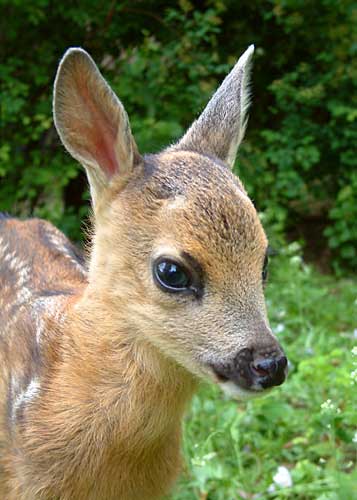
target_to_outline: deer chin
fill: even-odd
[[[225,395],[232,399],[239,400],[248,400],[257,398],[267,394],[271,391],[268,390],[254,389],[249,390],[241,387],[235,383],[231,381],[224,382],[219,382],[218,385]]]

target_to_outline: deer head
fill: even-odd
[[[220,86],[201,115],[177,143],[156,154],[140,155],[135,143],[124,107],[103,78],[92,59],[84,50],[77,48],[67,50],[57,73],[54,96],[54,118],[58,132],[65,147],[86,169],[92,198],[95,228],[90,263],[88,295],[109,312],[115,334],[117,324],[126,322],[129,341],[148,343],[169,359],[185,368],[189,373],[218,383],[233,395],[257,394],[269,387],[280,384],[285,380],[287,361],[268,324],[263,289],[267,258],[267,239],[256,211],[241,182],[231,171],[246,127],[249,98],[249,71],[254,48],[250,46]]]

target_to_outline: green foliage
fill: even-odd
[[[335,269],[356,268],[357,221],[356,126],[356,65],[351,64],[356,54],[357,15],[353,0],[264,0],[260,2],[223,0],[192,1],[126,0],[120,2],[85,0],[80,2],[40,0],[0,0],[2,15],[0,74],[1,86],[0,209],[22,216],[37,215],[51,220],[73,238],[80,239],[80,222],[88,211],[86,180],[78,166],[62,149],[53,127],[51,116],[52,84],[59,58],[69,46],[83,45],[93,56],[128,110],[139,147],[143,152],[155,151],[178,138],[198,113],[235,60],[249,44],[255,42],[256,50],[253,78],[253,105],[247,134],[236,167],[261,213],[265,226],[274,234],[281,234],[313,218],[324,220],[327,241],[333,253]],[[185,449],[188,467],[173,497],[178,500],[226,500],[244,498],[311,500],[350,500],[356,490],[356,409],[354,405],[356,361],[352,354],[357,291],[350,281],[333,282],[331,278],[321,278],[303,263],[294,246],[276,259],[268,290],[272,325],[280,334],[292,365],[289,381],[266,398],[243,405],[228,401],[214,388],[203,388],[186,420]],[[290,469],[294,486],[272,491],[273,476],[282,464]]]
[[[326,229],[325,233],[329,240],[330,247],[334,249],[338,249],[341,259],[342,260],[355,263],[357,256],[356,244],[357,238],[357,205],[356,201],[357,185],[357,172],[351,172],[346,185],[342,184],[341,188],[338,193],[335,206],[330,212],[330,217],[335,222]],[[334,264],[338,267],[338,261]]]
[[[241,499],[354,500],[357,483],[356,465],[357,451],[357,407],[356,403],[357,363],[356,331],[357,287],[353,282],[345,280],[340,282],[317,275],[301,258],[298,245],[292,243],[282,254],[271,259],[271,276],[267,288],[268,306],[272,326],[285,348],[291,363],[289,377],[284,385],[273,390],[268,396],[245,403],[228,400],[215,387],[203,387],[195,399],[185,423],[185,452],[187,468],[172,498],[176,500],[236,500]],[[272,480],[281,465],[289,470],[292,480],[292,487],[280,487]]]
[[[356,11],[353,0],[334,1],[266,0],[261,2],[208,0],[201,2],[196,1],[128,0],[120,2],[86,0],[79,2],[40,0],[24,1],[0,0],[4,20],[1,35],[3,56],[0,61],[1,95],[0,208],[22,216],[33,214],[49,218],[75,239],[79,239],[79,221],[88,208],[85,179],[74,161],[64,153],[54,130],[51,117],[51,88],[58,61],[68,46],[81,45],[91,53],[123,101],[131,117],[133,132],[142,151],[154,151],[179,137],[206,102],[218,83],[245,48],[253,42],[257,45],[253,80],[254,99],[247,136],[237,163],[237,168],[259,209],[265,212],[268,227],[290,232],[312,218],[324,221],[326,240],[333,253],[335,268],[356,267],[356,155],[352,148],[356,142],[356,65],[351,64],[356,53]]]

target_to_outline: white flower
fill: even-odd
[[[335,405],[332,403],[331,399],[328,399],[320,405],[321,410],[325,412],[332,411],[335,409]]]
[[[278,334],[282,333],[285,329],[285,328],[284,324],[280,323],[278,323],[274,329],[274,333],[277,334]]]
[[[300,243],[296,242],[292,242],[292,243],[288,245],[288,250],[292,253],[296,253],[300,251],[301,250],[301,246]]]
[[[308,265],[304,265],[303,268],[303,270],[306,275],[310,275],[311,273],[311,267]]]
[[[196,457],[192,459],[192,464],[199,467],[205,467],[205,466],[207,463],[207,461],[211,460],[216,456],[216,452],[213,452],[209,453],[200,457]]]
[[[277,472],[273,477],[273,480],[276,485],[282,488],[287,488],[292,487],[293,483],[290,472],[285,466],[279,466]]]
[[[351,352],[353,356],[357,356],[357,346],[355,346],[353,347]]]
[[[335,413],[339,414],[341,413],[341,409],[334,404],[331,400],[332,399],[328,399],[320,405],[320,407],[323,413]]]
[[[302,263],[302,259],[301,256],[295,255],[290,258],[290,262],[292,265],[296,265],[297,266],[301,264]]]
[[[357,443],[357,431],[356,431],[352,439],[353,444],[354,443]]]
[[[352,371],[350,375],[351,379],[351,383],[353,384],[357,384],[357,369],[356,369]]]

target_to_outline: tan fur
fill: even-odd
[[[215,111],[219,121],[230,109],[217,113],[219,106],[230,106],[232,95],[226,96],[223,84],[214,105],[210,104],[209,125],[192,126],[188,139],[158,154],[141,157],[137,151],[123,106],[110,89],[87,54],[79,49],[72,49],[64,56],[56,80],[54,103],[55,123],[65,146],[87,169],[94,207],[93,238],[88,268],[67,239],[48,223],[38,220],[22,222],[10,218],[0,221],[0,364],[0,497],[9,500],[59,499],[64,500],[130,500],[159,498],[170,490],[180,470],[180,445],[182,416],[200,378],[219,382],[211,364],[228,362],[234,352],[243,349],[259,350],[262,355],[281,350],[269,327],[265,309],[261,276],[267,241],[256,212],[242,185],[226,166],[241,139],[246,120],[244,107],[234,110],[239,123],[233,137],[222,133],[217,145],[205,152],[199,145],[207,142],[202,134],[215,135]],[[159,254],[180,260],[187,255],[204,270],[204,289],[202,297],[165,293],[153,281],[152,263]],[[245,64],[240,64],[241,79],[235,72],[228,82],[230,91],[235,78],[240,86],[239,94],[245,103]]]

